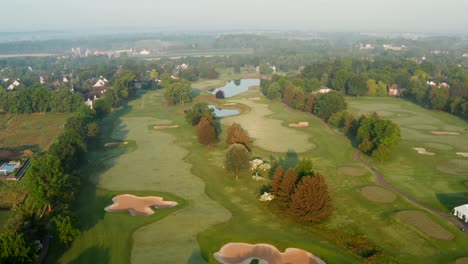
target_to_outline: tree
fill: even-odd
[[[56,205],[60,203],[68,203],[73,200],[74,196],[72,191],[77,184],[70,175],[65,174],[63,170],[59,159],[52,155],[46,154],[32,160],[31,166],[26,175],[26,185],[29,192],[29,196],[34,199],[35,202],[42,206],[47,206],[50,210]]]
[[[295,188],[298,177],[294,169],[289,169],[284,175],[280,186],[276,194],[275,195],[276,200],[277,200],[279,205],[283,207],[287,207],[291,199],[291,196]]]
[[[112,102],[109,97],[104,97],[104,98],[97,100],[93,101],[93,109],[95,110],[96,114],[96,118],[101,119],[105,117],[111,112],[112,108]]]
[[[441,110],[445,107],[449,98],[449,93],[448,89],[442,88],[434,87],[430,90],[429,95],[429,102],[432,109]]]
[[[226,150],[225,164],[225,168],[229,171],[233,172],[236,176],[236,180],[238,180],[239,173],[244,170],[248,170],[250,166],[249,162],[250,160],[250,154],[246,147],[244,145],[235,143],[235,144],[230,145],[227,151]]]
[[[372,157],[378,160],[382,163],[384,162],[384,160],[388,158],[392,153],[391,151],[386,145],[380,144],[372,153]]]
[[[82,165],[85,162],[86,146],[83,140],[79,134],[73,130],[69,129],[65,129],[58,137],[55,143],[51,145],[49,150],[49,154],[54,156],[58,158],[64,171],[68,173],[72,172]]]
[[[100,129],[98,123],[94,122],[87,124],[87,132],[86,136],[89,138],[95,138],[99,135],[100,131]]]
[[[206,117],[202,117],[200,121],[196,127],[198,140],[200,144],[207,145],[211,146],[211,144],[215,143],[217,139],[217,135],[216,128],[212,119],[213,118]]]
[[[72,221],[70,217],[68,216],[67,216],[58,215],[53,218],[53,221],[55,225],[55,230],[58,235],[59,238],[62,243],[67,246],[74,240],[78,237],[80,233],[79,229],[75,228]]]
[[[116,105],[122,101],[134,95],[135,90],[134,88],[134,84],[136,76],[133,72],[129,71],[122,71],[117,74],[114,78],[113,82],[112,83],[112,88],[114,89],[109,90],[113,95],[114,100],[112,105]]]
[[[218,99],[224,99],[225,97],[224,92],[222,90],[218,90],[215,94],[215,97]]]
[[[294,169],[296,173],[299,180],[304,177],[307,176],[314,176],[315,174],[313,170],[313,162],[311,159],[307,158],[302,158],[296,165]]]
[[[367,94],[368,90],[367,85],[367,80],[362,75],[358,75],[349,79],[347,83],[347,94],[357,96],[362,96],[366,94]]]
[[[292,103],[292,107],[299,110],[304,110],[305,100],[304,94],[302,90],[300,89],[299,89],[295,91],[295,93],[294,98]]]
[[[333,205],[331,197],[328,191],[328,187],[323,176],[319,174],[313,176],[303,177],[291,197],[291,200],[289,204],[289,212],[300,220],[302,221],[313,222],[319,221],[330,215],[333,210]]]
[[[210,108],[207,103],[203,102],[200,102],[195,104],[194,103],[193,107],[184,111],[186,120],[193,126],[196,126],[200,121],[202,117],[206,117],[210,118],[214,120],[215,118],[214,109]]]
[[[271,191],[271,193],[276,196],[280,188],[285,171],[284,167],[280,166],[275,171],[272,178]]]
[[[164,97],[169,105],[174,105],[179,104],[183,105],[185,103],[191,102],[193,97],[192,90],[190,82],[189,82],[185,80],[175,80],[173,81],[172,81],[167,84],[166,85],[167,81],[163,82],[163,84],[165,87]]]
[[[316,98],[314,94],[310,93],[308,97],[305,102],[304,111],[310,113],[312,112],[313,108]]]
[[[233,144],[238,143],[243,145],[250,151],[252,147],[252,144],[247,132],[238,124],[237,123],[233,123],[227,130],[227,134],[226,143],[230,145]]]
[[[281,87],[277,82],[273,82],[272,84],[267,87],[266,93],[265,95],[268,99],[273,100],[281,97]]]
[[[375,80],[371,79],[370,78],[367,82],[367,86],[368,90],[367,95],[370,96],[376,96],[377,91],[378,87],[378,85]]]
[[[268,65],[263,63],[259,65],[259,73],[262,74],[271,74],[273,73],[273,69]]]
[[[158,71],[156,69],[152,69],[150,73],[150,77],[153,79],[157,79],[159,75]]]
[[[0,236],[0,263],[34,263],[37,259],[37,255],[33,248],[29,245],[28,245],[23,236],[24,235],[14,232],[9,231],[3,232]]]
[[[380,80],[377,84],[377,87],[375,96],[383,97],[388,95],[387,84],[381,81]]]
[[[345,90],[347,81],[352,77],[353,77],[353,73],[350,72],[350,71],[343,69],[341,69],[332,75],[331,84],[332,88],[333,88],[338,91],[343,91]]]
[[[324,94],[318,94],[315,101],[313,109],[313,114],[328,122],[328,118],[335,113],[346,109],[347,105],[343,96],[336,92],[331,92]]]
[[[292,105],[295,93],[295,87],[292,85],[288,85],[285,90],[283,94],[283,102],[286,104],[291,106]]]

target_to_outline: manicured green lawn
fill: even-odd
[[[402,141],[392,159],[383,164],[372,162],[378,168],[389,182],[423,202],[433,207],[449,213],[455,206],[466,203],[468,199],[468,159],[456,154],[456,152],[468,152],[468,125],[465,121],[444,112],[427,110],[410,102],[395,98],[361,98],[357,99],[348,97],[347,100],[351,111],[357,114],[376,112],[384,118],[388,118],[401,126]],[[436,154],[432,156],[418,154],[413,148],[421,147]],[[431,131],[441,131],[458,132],[460,135],[434,135]]]
[[[266,100],[244,102],[241,98],[260,96],[259,91],[254,89],[233,99],[238,101],[244,112],[235,121],[263,124],[275,140],[282,140],[281,154],[271,150],[276,147],[275,142],[261,144],[261,140],[256,140],[253,154],[267,159],[271,158],[282,159],[285,164],[291,164],[302,156],[313,159],[316,170],[325,175],[334,201],[335,211],[326,221],[318,224],[298,224],[268,205],[257,200],[261,188],[268,180],[256,182],[246,173],[238,181],[223,168],[224,152],[227,147],[223,138],[211,149],[197,143],[193,128],[187,124],[181,111],[183,107],[168,107],[164,104],[161,91],[149,91],[107,119],[105,132],[101,144],[113,141],[130,141],[128,145],[96,151],[89,158],[95,162],[89,169],[90,176],[98,185],[105,198],[92,198],[97,205],[89,209],[84,208],[78,209],[93,217],[90,227],[72,246],[60,260],[66,262],[78,259],[80,263],[102,262],[119,257],[137,263],[203,263],[202,256],[211,263],[215,263],[212,255],[228,242],[272,243],[282,250],[288,247],[304,248],[330,263],[352,263],[364,261],[339,245],[341,237],[352,237],[358,234],[366,236],[388,254],[406,263],[426,262],[431,263],[452,262],[459,257],[468,255],[468,240],[457,228],[429,212],[423,211],[429,219],[454,236],[454,240],[438,240],[406,223],[399,221],[398,212],[406,210],[421,210],[398,195],[394,202],[384,203],[369,200],[361,194],[362,187],[375,185],[373,175],[353,160],[352,155],[354,150],[347,139],[326,128],[310,114],[290,110],[280,103]],[[176,195],[187,202],[184,208],[177,207],[165,219],[137,218],[123,214],[103,214],[104,200],[110,198],[109,192],[114,193],[130,192],[137,193],[141,191],[155,193],[163,192]],[[293,151],[286,153],[290,144],[292,149],[297,148],[298,134],[305,135],[300,141],[304,145],[315,146],[300,154]],[[287,128],[287,124],[307,120],[311,126],[300,129]],[[179,128],[155,131],[152,127],[157,124],[178,124]],[[128,230],[125,245],[114,230]],[[288,131],[287,136],[275,138],[276,131]],[[229,119],[221,120],[223,130],[231,123]],[[249,115],[249,111],[259,111],[267,114]],[[271,120],[277,120],[273,128],[269,127]],[[87,207],[83,201],[79,207]],[[94,236],[99,238],[95,244]]]

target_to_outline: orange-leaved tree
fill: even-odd
[[[226,143],[230,145],[236,143],[242,144],[250,151],[252,147],[252,144],[249,137],[247,132],[238,124],[237,123],[233,123],[227,130],[227,134]]]
[[[210,145],[214,143],[215,143],[217,139],[217,137],[216,128],[212,118],[208,117],[202,117],[200,121],[196,127],[198,140],[200,144],[212,146]]]

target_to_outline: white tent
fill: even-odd
[[[466,204],[454,208],[454,215],[456,216],[465,222],[467,222],[468,224],[468,204]]]

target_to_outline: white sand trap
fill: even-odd
[[[232,106],[237,105],[237,103],[225,103],[224,106]]]
[[[435,153],[427,151],[425,148],[412,148],[415,150],[420,154],[425,155],[435,155]]]
[[[302,128],[307,127],[309,126],[309,122],[300,122],[298,123],[292,123],[288,125],[289,127],[298,128]]]
[[[456,154],[464,157],[468,157],[468,152],[457,152]]]
[[[431,133],[435,135],[458,135],[461,133],[457,132],[441,131],[432,131]]]
[[[106,147],[112,147],[122,145],[126,145],[129,143],[127,142],[109,142],[111,143],[107,143],[103,146]]]
[[[255,245],[244,243],[228,243],[221,248],[218,252],[214,253],[215,259],[224,264],[248,264],[254,259],[260,260],[260,263],[277,264],[293,263],[296,264],[324,264],[324,261],[310,253],[304,250],[295,248],[287,248],[284,253],[280,252],[275,246],[267,244],[255,244]]]
[[[164,201],[162,197],[152,196],[144,197],[140,197],[128,194],[124,194],[116,196],[112,199],[114,203],[111,205],[106,207],[104,210],[108,212],[114,212],[127,211],[133,216],[141,215],[146,216],[154,214],[154,212],[150,207],[161,208],[168,208],[176,206],[178,202],[172,201]]]
[[[257,101],[262,99],[259,97],[250,97],[252,98],[248,98],[247,100],[253,101]]]
[[[177,128],[180,126],[178,125],[157,125],[153,127],[155,128],[153,129],[170,129]]]

